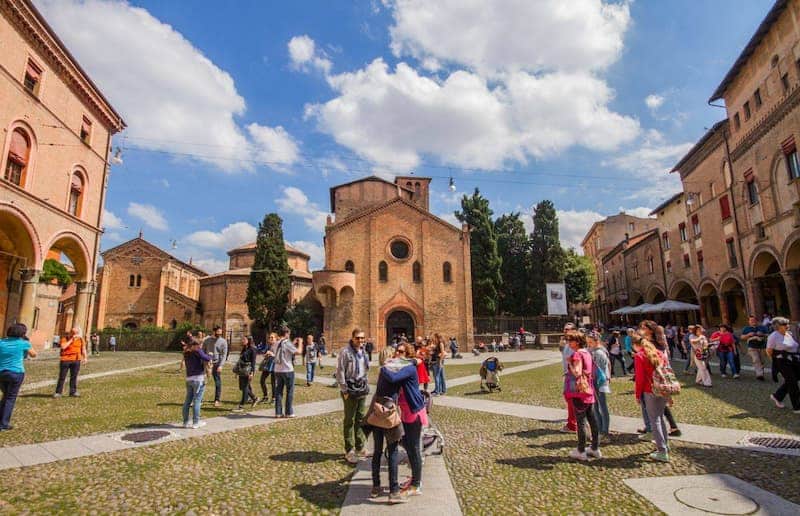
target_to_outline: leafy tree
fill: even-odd
[[[499,293],[499,312],[511,315],[525,315],[528,302],[528,269],[527,265],[529,248],[529,239],[519,213],[510,213],[502,216],[495,221],[494,225],[499,256],[502,257],[501,275],[502,279],[502,286]]]
[[[460,222],[469,224],[471,231],[471,259],[473,310],[474,315],[481,316],[496,315],[498,308],[498,291],[502,282],[501,271],[502,261],[498,252],[497,244],[489,201],[476,189],[471,197],[463,196],[461,200],[461,211],[456,211],[455,216]]]
[[[531,248],[529,265],[531,301],[529,307],[530,311],[535,314],[544,314],[546,310],[546,291],[545,282],[561,282],[564,278],[564,252],[560,244],[557,215],[553,203],[548,200],[542,200],[535,208],[533,218],[534,229],[530,236]]]
[[[285,314],[285,322],[290,329],[292,337],[303,337],[304,343],[307,335],[312,334],[316,334],[314,315],[310,308],[301,304],[297,304],[288,309]]]
[[[57,260],[49,258],[44,261],[42,273],[40,275],[40,282],[47,283],[51,282],[52,280],[56,280],[56,283],[64,287],[70,285],[73,281],[71,276],[65,266]]]
[[[571,248],[566,252],[564,262],[565,274],[564,278],[567,296],[568,301],[572,303],[587,303],[591,301],[596,282],[595,271],[590,259],[588,257],[577,254],[574,249]]]
[[[277,214],[271,213],[265,216],[259,227],[256,245],[256,252],[254,265],[249,280],[246,298],[249,317],[255,322],[256,326],[273,331],[282,319],[287,309],[290,291],[290,274],[291,270],[288,264],[288,257],[285,249],[282,228],[282,220]]]

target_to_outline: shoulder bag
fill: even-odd
[[[380,397],[373,400],[367,419],[368,424],[375,427],[385,429],[393,429],[401,424],[400,410],[394,399],[390,397]]]

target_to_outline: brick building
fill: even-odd
[[[439,333],[446,337],[455,336],[461,345],[472,346],[472,309],[469,229],[466,225],[459,229],[429,212],[429,178],[412,176],[395,178],[394,183],[373,176],[331,188],[331,210],[335,215],[335,222],[329,218],[325,233],[325,270],[313,272],[313,285],[316,296],[324,308],[324,331],[335,348],[346,343],[354,326],[362,328],[380,349],[396,334],[404,333],[409,337]]]
[[[53,336],[58,293],[38,280],[47,256],[67,257],[73,268],[76,285],[75,324],[87,329],[94,294],[95,274],[111,136],[126,127],[123,121],[29,0],[0,0],[0,122],[0,290],[0,323],[4,328],[14,321],[23,322],[31,328],[30,337],[35,346],[40,346]]]

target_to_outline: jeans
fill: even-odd
[[[363,449],[366,443],[366,436],[361,425],[362,421],[366,415],[366,397],[356,398],[346,398],[342,395],[344,406],[343,433],[345,452],[355,450],[359,451]]]
[[[239,406],[243,406],[249,400],[253,400],[257,399],[254,394],[252,390],[251,383],[251,377],[247,376],[239,376],[239,388],[241,392],[241,398]]]
[[[212,367],[212,375],[214,382],[215,388],[214,402],[220,401],[221,397],[222,386],[221,373],[221,368],[222,364],[218,363],[214,363]]]
[[[56,390],[56,394],[62,394],[65,381],[68,371],[70,375],[69,390],[70,397],[77,394],[77,388],[78,378],[81,362],[79,361],[61,361],[59,367],[59,375]]]
[[[664,414],[667,404],[667,399],[662,397],[655,396],[651,393],[644,393],[642,398],[650,424],[657,449],[659,452],[666,453],[668,450],[667,438],[668,434],[665,421]]]
[[[434,377],[435,385],[434,393],[442,395],[446,394],[446,387],[444,366],[439,364],[433,364],[432,369]]]
[[[730,364],[731,372],[732,376],[738,374],[734,359],[734,351],[719,351],[718,355],[720,362],[720,371],[722,375],[726,374],[727,364]]]
[[[422,423],[418,416],[416,421],[412,423],[403,423],[404,428],[403,445],[406,450],[412,473],[411,485],[419,488],[421,484],[422,466],[421,443]]]
[[[306,363],[306,377],[307,383],[311,383],[314,381],[315,371],[317,363],[316,362],[310,363]]]
[[[622,374],[624,375],[626,372],[626,366],[624,358],[622,354],[616,354],[618,355],[610,354],[611,361],[610,365],[611,371],[611,376],[615,376],[615,370],[614,366],[616,361],[620,362],[622,366]]]
[[[384,445],[385,431],[380,428],[374,428],[373,433],[374,447],[372,461],[372,477],[373,487],[381,487],[380,476],[380,471]],[[389,487],[391,493],[399,493],[398,468],[398,442],[393,443],[387,443],[388,466],[389,478]]]
[[[0,401],[0,428],[9,428],[11,417],[20,388],[24,380],[25,373],[20,373],[4,370],[0,372],[0,391],[2,391],[2,401]]]
[[[189,422],[189,410],[191,406],[193,410],[192,417],[193,415],[192,422],[195,424],[199,423],[201,406],[205,387],[205,380],[186,380],[186,396],[183,405],[182,413],[184,425]]]
[[[694,365],[695,358],[693,352],[690,352],[686,361],[684,369],[684,372],[688,372],[691,366]]]
[[[260,384],[262,392],[263,397],[265,400],[268,399],[268,390],[266,384],[266,380],[269,376],[273,395],[273,399],[275,394],[276,388],[276,382],[274,373],[267,371],[262,371],[260,378]]]
[[[593,405],[594,415],[598,425],[600,434],[609,434],[610,417],[607,402],[607,393],[597,391],[596,389],[595,394],[596,399]]]
[[[788,392],[793,410],[800,410],[800,388],[798,388],[798,378],[800,371],[800,366],[790,361],[783,358],[773,359],[773,368],[777,368],[783,379],[782,385],[775,391],[774,395],[777,400],[782,402]]]
[[[594,415],[592,404],[585,404],[577,398],[572,398],[571,401],[575,410],[577,422],[578,445],[577,448],[582,454],[585,450],[587,437],[585,427],[588,420],[591,434],[591,446],[592,450],[597,450],[599,446],[599,438],[598,425]]]
[[[275,404],[275,414],[279,417],[285,414],[287,416],[294,414],[293,407],[293,400],[295,373],[293,372],[281,372],[275,373],[276,379],[276,387],[274,392]],[[282,406],[284,390],[284,388],[286,393],[285,413]]]

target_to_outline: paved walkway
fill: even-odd
[[[681,437],[668,437],[671,439],[696,443],[737,448],[753,451],[796,456],[800,456],[800,450],[768,448],[749,444],[748,439],[752,437],[786,437],[800,439],[800,436],[789,434],[774,434],[726,428],[688,424],[682,423],[680,427],[682,433]],[[566,410],[562,409],[505,402],[479,399],[470,399],[459,397],[443,396],[436,399],[436,405],[456,408],[551,422],[563,422],[566,418]],[[622,416],[611,415],[610,430],[624,433],[636,433],[637,428],[642,427],[642,419]]]
[[[79,376],[79,381],[82,381],[90,379],[129,373],[149,369],[158,368],[171,365],[179,364],[181,362],[173,359],[173,361],[167,361],[149,365],[125,369],[120,369],[82,375]],[[57,380],[45,380],[23,385],[19,392],[25,392],[42,388],[44,387],[56,385]]]

